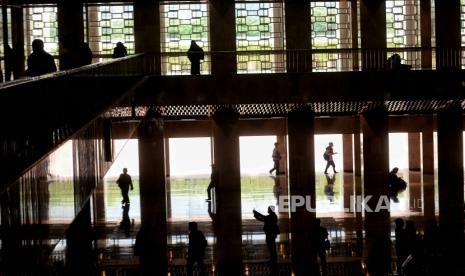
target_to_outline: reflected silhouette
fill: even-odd
[[[126,237],[129,237],[130,232],[131,224],[129,216],[130,203],[123,205],[122,209],[123,209],[122,215],[122,219],[120,223],[120,229],[124,230]]]
[[[324,188],[324,192],[330,202],[330,203],[334,203],[334,197],[335,193],[334,190],[334,186],[336,178],[336,176],[334,173],[331,177],[327,174],[325,174],[326,178],[327,184]]]
[[[273,176],[269,176],[274,180],[273,193],[276,200],[276,205],[279,206],[279,197],[281,194],[281,186],[279,177]]]

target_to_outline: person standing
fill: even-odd
[[[133,185],[131,177],[128,173],[127,175],[127,168],[123,168],[123,173],[121,174],[116,182],[121,190],[122,196],[123,197],[122,204],[130,204],[129,198],[128,195],[129,189],[130,187],[132,191],[133,189]]]
[[[402,265],[408,255],[407,238],[406,233],[404,227],[404,220],[401,218],[397,218],[395,221],[396,226],[395,231],[395,246],[397,261],[396,263],[398,276],[399,275],[403,275],[402,269]]]
[[[218,181],[219,178],[217,169],[215,164],[213,164],[211,165],[212,169],[211,176],[211,180],[207,188],[207,194],[208,196],[207,201],[211,201],[212,195],[212,189],[215,188],[216,188]]]
[[[266,237],[266,241],[270,256],[270,260],[272,275],[277,275],[277,257],[276,244],[275,240],[279,232],[279,227],[277,223],[278,219],[276,214],[274,211],[274,206],[268,206],[268,215],[264,215],[255,210],[253,210],[254,217],[258,220],[264,222],[264,226],[263,229],[265,233]]]
[[[198,230],[198,226],[196,222],[189,222],[188,226],[190,231],[189,236],[189,240],[187,258],[187,263],[186,268],[188,276],[193,276],[193,266],[196,262],[200,272],[198,275],[205,275],[205,266],[203,260],[205,254],[205,250],[208,245],[207,241],[203,233]]]
[[[119,58],[127,56],[127,49],[122,42],[117,42],[116,46],[113,50],[112,58]]]
[[[332,166],[334,174],[338,172],[335,169],[335,164],[333,159],[333,155],[338,153],[333,151],[333,143],[331,142],[329,142],[329,144],[326,148],[324,155],[324,158],[327,162],[326,167],[324,172],[325,174],[329,173],[327,171],[330,166]]]
[[[189,50],[188,48],[187,56],[189,60],[191,63],[191,75],[200,75],[200,60],[204,60],[204,52],[202,48],[198,45],[196,43],[194,40],[191,40],[191,44]]]
[[[321,220],[319,219],[315,219],[315,223],[314,226],[316,231],[316,235],[314,240],[315,248],[317,254],[320,260],[321,269],[322,273],[321,275],[326,276],[327,274],[326,249],[327,250],[329,250],[329,238],[328,240],[329,234],[325,227],[321,226]]]
[[[44,50],[44,42],[39,39],[34,39],[32,43],[32,53],[28,56],[27,63],[28,67],[24,75],[31,76],[36,76],[49,73],[56,72],[57,68],[52,56]]]
[[[274,163],[274,167],[272,169],[271,168],[269,172],[271,175],[273,171],[276,171],[276,175],[278,175],[280,174],[279,167],[279,163],[281,159],[281,154],[280,154],[278,146],[279,146],[279,143],[275,142],[274,145],[275,146],[273,150],[272,157]]]

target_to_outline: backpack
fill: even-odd
[[[329,154],[325,151],[323,155],[323,157],[325,161],[329,161]]]

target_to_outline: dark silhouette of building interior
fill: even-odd
[[[138,0],[118,1],[2,0],[1,64],[3,83],[0,88],[0,168],[0,275],[186,275],[186,257],[189,221],[197,221],[208,242],[204,261],[208,275],[451,275],[465,275],[463,145],[465,85],[464,18],[465,3],[458,0],[354,0],[326,1],[298,0],[251,1],[215,0],[180,1]],[[254,219],[243,198],[249,195],[241,171],[240,136],[276,137],[269,147],[269,166],[275,140],[280,146],[279,176],[264,170],[267,188],[254,194],[262,204],[278,206],[277,269],[271,268],[262,222]],[[210,148],[207,154],[218,170],[211,200],[205,202],[210,175],[179,192],[180,182],[170,175],[170,139],[208,137]],[[408,165],[402,176],[408,180],[407,188],[396,202],[389,198],[390,147],[401,148],[389,143],[391,134],[404,133],[408,139]],[[138,170],[128,167],[137,185],[130,193],[131,203],[119,205],[121,195],[114,180],[104,178],[114,163],[121,161],[121,153],[135,141]],[[24,76],[33,39],[41,39],[57,65],[59,72],[33,77]],[[337,135],[342,143],[335,158],[343,162],[338,173],[325,176],[317,166],[325,149],[314,147],[317,135]],[[87,44],[93,52],[93,64],[68,70],[59,70],[67,50],[61,43],[66,36]],[[409,260],[399,264],[394,220],[400,218],[413,221],[417,231],[409,241]],[[316,218],[329,232],[330,246],[326,251],[326,271],[315,249],[319,246]],[[203,49],[199,75],[192,75],[187,52],[192,39]],[[204,216],[174,217],[174,209],[189,213],[205,205]],[[126,45],[128,56],[112,59],[112,52],[118,41]],[[428,231],[432,219],[438,223],[438,230]],[[320,206],[340,206],[332,213]],[[282,197],[287,198],[290,209],[283,209]],[[400,212],[395,208],[404,202],[408,204]]]

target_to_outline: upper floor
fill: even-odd
[[[446,1],[430,0],[425,1],[415,0],[362,0],[294,1],[290,0],[230,1],[213,0],[187,1],[97,1],[72,1],[42,1],[16,0],[2,6],[1,26],[2,30],[0,53],[3,63],[11,62],[4,58],[8,45],[12,47],[20,60],[19,73],[24,70],[25,59],[32,52],[31,43],[35,38],[44,40],[46,50],[59,60],[61,49],[60,41],[64,36],[72,35],[88,43],[94,54],[94,62],[109,59],[117,42],[124,42],[129,54],[140,52],[154,52],[154,73],[164,75],[190,75],[190,63],[186,55],[191,40],[195,40],[205,52],[205,58],[201,63],[201,74],[231,74],[355,71],[369,69],[383,69],[387,67],[386,59],[395,53],[400,55],[403,64],[408,64],[413,69],[433,69],[446,67],[463,68],[465,64],[464,50],[465,42],[465,0]],[[2,68],[11,67],[7,64],[2,64]]]

